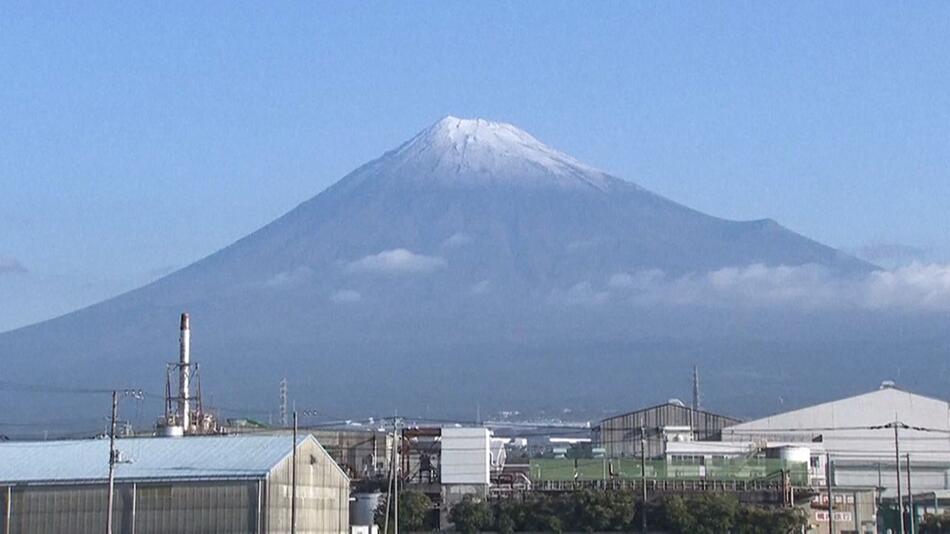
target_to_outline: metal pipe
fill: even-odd
[[[262,503],[263,497],[263,481],[259,480],[257,482],[257,489],[258,491],[256,507],[257,507],[257,514],[256,518],[257,524],[256,534],[261,534],[263,531]]]
[[[190,319],[188,313],[182,313],[180,325],[180,349],[179,372],[179,421],[185,433],[188,433],[190,425],[190,411],[189,394],[190,388],[189,384],[190,374]]]
[[[136,522],[137,500],[137,483],[132,482],[131,508],[131,534],[135,534]]]

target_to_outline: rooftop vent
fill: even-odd
[[[672,398],[667,401],[669,405],[670,404],[682,407],[686,407],[683,401],[677,398]]]
[[[883,390],[886,389],[896,389],[896,384],[894,381],[890,380],[886,380],[881,382],[879,389]]]

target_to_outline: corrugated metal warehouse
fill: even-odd
[[[647,457],[658,457],[664,455],[664,444],[667,438],[666,433],[675,429],[687,429],[693,440],[707,440],[718,439],[720,431],[725,427],[739,423],[737,419],[690,408],[674,400],[663,404],[615,416],[603,420],[593,431],[593,446],[603,448],[607,457],[635,457],[641,454],[641,438],[645,440]]]
[[[896,489],[895,456],[895,434],[892,423],[900,422],[897,434],[901,463],[905,465],[909,454],[912,464],[912,487],[914,491],[950,490],[950,405],[945,401],[907,392],[885,382],[880,389],[856,396],[803,408],[732,426],[721,433],[725,441],[778,440],[792,442],[819,442],[833,463],[833,484],[841,486],[871,488],[888,488],[888,496]]]
[[[114,532],[128,534],[173,533],[290,533],[293,453],[290,437],[241,435],[168,438],[129,438],[116,441],[120,456],[115,475]],[[103,533],[106,525],[109,440],[73,440],[69,441],[11,442],[0,444],[0,532],[6,534]],[[297,533],[343,533],[349,530],[349,479],[314,438],[308,434],[297,439]]]

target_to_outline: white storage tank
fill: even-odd
[[[783,446],[778,448],[778,458],[789,463],[803,463],[807,465],[810,461],[811,453],[810,448],[802,446]]]
[[[358,493],[354,494],[350,504],[350,526],[365,526],[370,527],[375,524],[375,513],[381,501],[382,494],[378,492],[370,492],[366,493]]]
[[[184,427],[177,425],[169,425],[165,426],[158,426],[158,435],[161,437],[183,437],[184,433]]]

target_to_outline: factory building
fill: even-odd
[[[689,407],[674,398],[667,403],[607,418],[594,428],[592,433],[593,447],[601,450],[607,458],[639,457],[641,453],[641,442],[646,448],[646,457],[651,458],[662,457],[665,453],[665,443],[672,442],[710,440],[718,440],[720,431],[725,427],[739,423],[736,419]]]
[[[882,487],[896,492],[895,454],[899,454],[904,467],[909,454],[912,467],[912,491],[928,491],[950,489],[950,406],[947,402],[907,392],[886,383],[875,391],[735,425],[722,431],[722,439],[728,441],[772,441],[818,443],[831,460],[833,481],[835,485],[862,487]]]
[[[896,503],[899,489],[904,506],[910,509],[912,499],[915,524],[925,513],[944,510],[940,497],[950,490],[950,406],[947,402],[901,390],[888,381],[875,391],[735,425],[722,430],[722,440],[733,443],[759,444],[771,442],[797,443],[812,450],[813,480],[820,481],[812,510],[818,524],[828,524],[827,478],[820,474],[830,475],[835,509],[835,532],[872,532],[879,519],[873,514],[850,513],[849,504],[871,493],[879,502]],[[897,530],[896,519],[891,518],[886,528]]]
[[[344,533],[349,531],[349,479],[314,438],[310,435],[299,437],[295,449],[289,436],[239,436],[117,439],[118,461],[115,471],[113,514],[113,532],[132,534],[167,533],[291,533],[291,495],[296,492],[297,533]],[[106,530],[108,503],[108,465],[111,451],[108,439],[0,443],[0,534],[102,533]],[[296,455],[296,485],[294,481],[294,459]]]

